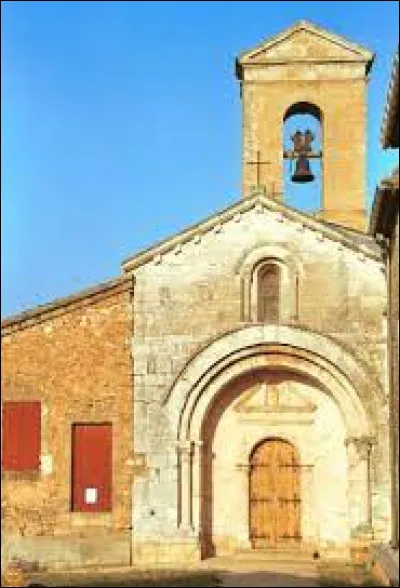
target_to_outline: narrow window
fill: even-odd
[[[280,299],[280,269],[278,265],[270,263],[261,267],[258,273],[258,302],[257,306],[258,310],[258,314],[257,318],[259,322],[274,323],[279,323]]]
[[[41,417],[41,407],[40,402],[22,402],[7,401],[2,404],[2,469],[5,471],[38,471],[40,464]]]
[[[112,424],[75,424],[72,429],[72,511],[95,512],[110,511],[112,507]]]

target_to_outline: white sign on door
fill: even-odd
[[[86,488],[85,491],[85,503],[88,504],[94,504],[97,502],[97,498],[98,492],[97,488]]]

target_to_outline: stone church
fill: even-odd
[[[375,542],[386,542],[390,536],[390,472],[388,452],[388,400],[386,311],[387,299],[384,266],[379,248],[366,232],[366,95],[373,54],[366,49],[304,20],[239,56],[235,64],[243,108],[242,196],[226,209],[122,262],[121,277],[92,288],[2,321],[2,562],[21,561],[27,565],[51,568],[99,563],[124,564],[197,561],[201,558],[251,549],[298,549],[324,557],[349,556]],[[288,163],[293,181],[309,186],[318,167],[322,193],[319,210],[307,213],[286,204],[284,175]],[[304,115],[319,127],[319,146],[316,134],[302,127],[293,136],[293,145],[285,143],[284,129],[287,122]]]

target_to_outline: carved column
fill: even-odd
[[[249,322],[253,322],[253,314],[254,316],[253,309],[254,300],[253,291],[253,276],[250,271],[246,273],[245,280],[247,281],[245,282],[246,286],[246,313],[247,315],[245,320]]]
[[[372,445],[372,440],[367,437],[352,438],[346,440],[348,463],[349,510],[350,522],[350,527],[353,532],[357,530],[363,530],[372,526],[372,494],[370,474],[370,457]]]
[[[191,514],[191,450],[190,443],[183,443],[178,446],[179,466],[179,485],[180,507],[179,530],[185,533],[190,531],[191,526],[190,522]]]
[[[302,517],[301,534],[304,543],[313,546],[318,544],[319,540],[319,522],[315,505],[317,504],[316,489],[314,478],[314,464],[304,465],[301,468],[301,482],[300,493],[302,509]]]
[[[240,516],[240,526],[242,530],[238,538],[239,543],[238,548],[251,549],[250,534],[250,504],[249,487],[250,465],[247,463],[244,464],[238,464],[234,467],[240,476],[241,497],[241,501],[243,505],[243,513],[238,512],[236,516]]]
[[[194,531],[198,534],[200,530],[200,516],[201,494],[201,462],[203,441],[198,440],[192,442],[191,452],[192,490],[191,513],[190,522]]]

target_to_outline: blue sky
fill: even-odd
[[[398,1],[349,2],[340,1],[198,2],[21,2],[1,2],[1,26],[2,108],[1,143],[2,317],[42,303],[119,275],[121,259],[240,199],[241,169],[241,108],[238,84],[234,76],[234,57],[299,20],[308,19],[377,53],[369,87],[368,152],[368,202],[370,206],[375,185],[395,165],[396,153],[382,151],[379,144],[380,127],[393,57],[398,44]]]

